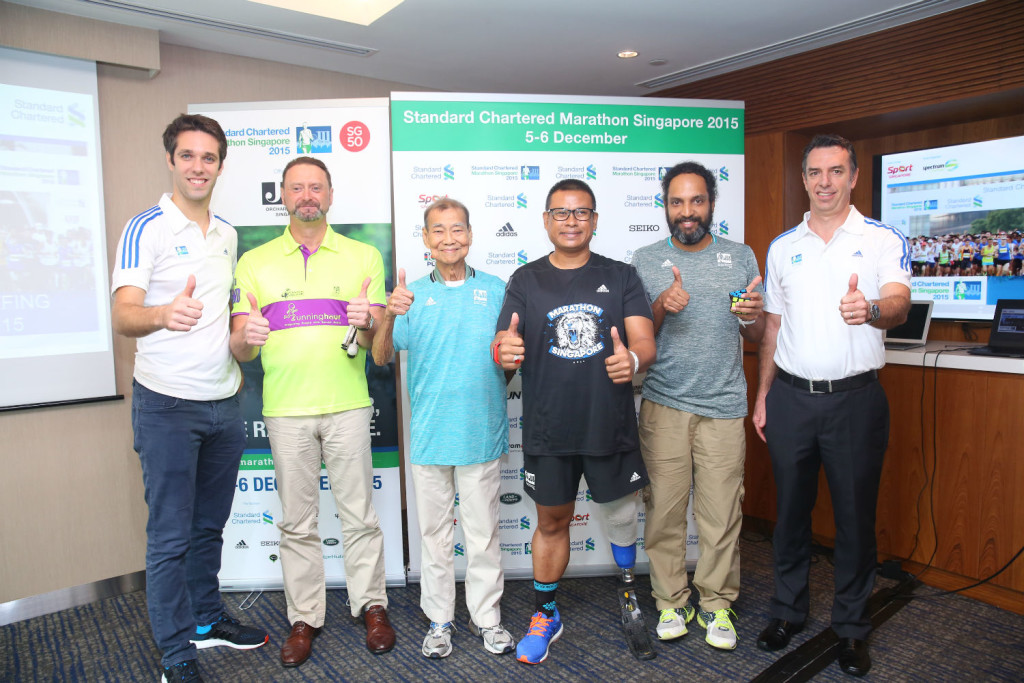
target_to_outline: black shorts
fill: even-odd
[[[576,500],[581,476],[586,476],[591,498],[598,503],[612,502],[641,489],[650,482],[640,451],[636,450],[607,456],[535,456],[524,453],[524,491],[537,505],[556,506]]]

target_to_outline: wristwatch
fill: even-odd
[[[369,321],[368,325],[364,328],[356,328],[362,331],[367,332],[373,329],[375,321],[372,315],[369,316]]]
[[[870,304],[870,311],[867,323],[873,323],[879,320],[881,316],[880,309],[876,301],[872,301]]]

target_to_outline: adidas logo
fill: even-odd
[[[640,475],[634,471],[630,479],[630,483],[636,482],[637,481],[641,479]]]
[[[437,302],[431,297],[429,297],[425,304],[427,306],[431,306],[436,304]]]
[[[596,289],[597,294],[598,293],[608,293],[609,289],[603,284]]]
[[[517,233],[512,226],[510,222],[507,222],[506,224],[499,228],[497,232],[495,233],[496,237],[516,237]]]
[[[854,257],[863,257],[862,251],[858,250],[851,255]]]
[[[249,547],[245,542],[244,540],[240,540],[235,546],[235,549],[248,549]]]
[[[661,265],[662,268],[669,268],[673,267],[674,264],[668,259],[666,259]]]

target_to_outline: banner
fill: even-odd
[[[240,254],[280,235],[290,220],[281,200],[280,183],[284,166],[295,156],[310,155],[324,161],[331,173],[335,199],[327,217],[335,232],[375,246],[383,256],[386,273],[390,275],[392,234],[391,225],[388,100],[384,99],[335,100],[191,105],[190,113],[201,113],[219,120],[230,143],[223,174],[219,179],[212,202],[213,210],[237,227]],[[245,379],[242,398],[249,444],[242,459],[231,515],[226,526],[220,582],[223,590],[279,589],[283,586],[278,548],[281,513],[271,451],[262,414],[262,366],[259,359],[242,365]],[[367,377],[375,414],[371,424],[374,472],[373,499],[384,535],[387,585],[404,585],[400,480],[393,366],[378,368],[367,353]],[[328,587],[345,586],[341,527],[326,470],[321,469],[319,526]]]
[[[744,110],[741,102],[631,98],[611,98],[433,93],[391,93],[396,262],[410,282],[429,273],[434,266],[422,241],[423,208],[446,195],[464,202],[469,207],[474,240],[467,260],[472,266],[506,280],[515,269],[552,251],[542,219],[547,191],[557,181],[571,177],[586,181],[596,193],[599,224],[590,248],[603,255],[629,263],[635,249],[669,236],[660,182],[666,170],[680,161],[695,160],[714,170],[720,185],[712,232],[742,242],[744,231]],[[523,492],[521,383],[518,374],[507,389],[511,452],[502,460],[500,522],[503,565],[509,578],[532,576],[531,540],[537,521],[535,506]],[[579,490],[571,534],[571,559],[566,576],[605,574],[616,568],[585,481]],[[407,496],[411,580],[420,575],[420,552],[414,495],[410,485]],[[465,546],[456,508],[456,571],[465,576]],[[692,568],[697,558],[696,531],[691,502],[687,559]],[[642,525],[639,535],[638,569],[646,569]],[[638,403],[642,377],[634,381]]]

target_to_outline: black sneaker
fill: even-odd
[[[194,659],[163,668],[161,683],[202,683],[203,680],[198,671],[197,661]]]
[[[206,634],[195,634],[190,641],[199,649],[221,646],[225,646],[237,649],[251,649],[259,647],[268,642],[269,637],[266,632],[256,628],[243,625],[237,620],[230,617],[225,612]]]

